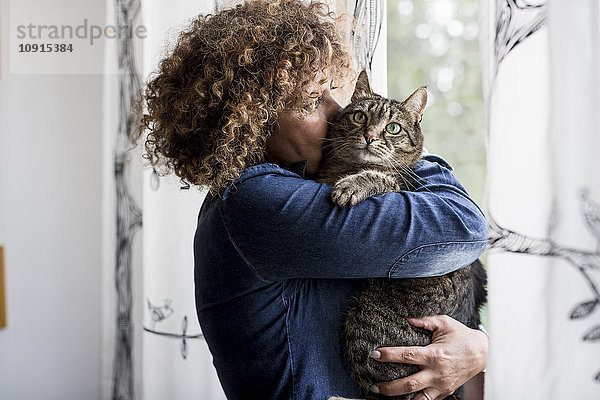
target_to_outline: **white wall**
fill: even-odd
[[[14,75],[9,72],[9,41],[8,0],[0,0],[1,19],[0,134],[0,244],[5,246],[6,293],[8,326],[0,331],[0,399],[12,400],[53,399],[96,399],[99,394],[101,282],[102,146],[102,75]],[[104,16],[104,3],[97,2],[100,14]]]

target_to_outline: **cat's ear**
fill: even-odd
[[[405,107],[411,112],[418,114],[418,120],[420,123],[427,101],[427,91],[425,87],[420,87],[407,98],[402,104]]]
[[[370,85],[368,76],[365,70],[362,70],[357,79],[354,93],[353,93],[351,101],[355,101],[359,97],[367,95],[374,93],[373,92]]]

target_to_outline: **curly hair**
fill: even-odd
[[[350,69],[350,60],[343,41],[336,30],[336,20],[326,4],[315,2],[304,4],[298,0],[253,0],[216,14],[197,17],[186,30],[180,33],[172,52],[160,62],[157,70],[144,88],[138,101],[138,111],[146,104],[147,113],[142,113],[133,135],[136,141],[148,130],[145,142],[146,158],[164,174],[174,172],[183,183],[209,187],[212,192],[217,192],[238,178],[244,168],[264,161],[266,140],[272,132],[277,113],[284,109],[295,108],[309,97],[314,97],[315,93],[308,93],[309,85],[318,79],[320,85],[329,79],[345,77]]]

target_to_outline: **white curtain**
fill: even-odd
[[[490,224],[491,248],[488,256],[490,349],[486,379],[486,399],[600,399],[600,191],[600,130],[600,8],[598,0],[530,0],[480,0],[481,45],[484,62],[485,91],[488,110],[488,216]]]
[[[128,151],[132,147],[130,139],[133,121],[129,110],[140,87],[140,57],[141,41],[134,36],[122,35],[114,40],[106,40],[104,68],[103,118],[104,122],[103,155],[104,172],[103,217],[103,283],[102,342],[100,346],[102,359],[100,390],[102,399],[131,399],[139,396],[141,389],[141,357],[142,330],[139,322],[143,312],[139,299],[141,295],[142,256],[140,235],[142,219],[141,208],[142,192],[140,152]],[[140,24],[140,0],[106,0],[106,25],[125,26],[130,20],[135,24]]]
[[[147,34],[145,38],[123,37],[107,46],[105,57],[105,157],[107,166],[105,216],[104,306],[103,323],[101,398],[115,400],[150,399],[224,399],[206,344],[202,339],[195,312],[193,277],[193,238],[198,212],[205,194],[196,190],[181,191],[179,181],[173,177],[157,179],[150,169],[143,169],[139,149],[131,151],[132,143],[128,140],[134,124],[130,111],[137,92],[179,34],[197,14],[214,12],[214,2],[208,1],[176,0],[169,3],[137,0],[106,0],[108,25],[125,25],[131,19],[134,26],[145,25]]]
[[[214,400],[225,399],[205,341],[202,337],[195,310],[193,260],[193,239],[198,215],[205,193],[193,188],[182,190],[179,179],[173,176],[159,178],[153,170],[149,168],[144,171],[143,192],[143,297],[141,301],[145,310],[143,315],[142,384],[142,396],[144,400],[163,399],[194,400],[201,399]],[[142,0],[143,14],[149,33],[144,45],[143,77],[147,77],[155,69],[166,50],[173,47],[179,32],[187,28],[188,23],[199,15],[215,12],[214,1],[201,2],[188,0],[161,2]]]

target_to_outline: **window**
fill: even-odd
[[[475,0],[389,0],[387,6],[387,38],[388,96],[400,100],[404,99],[420,86],[427,85],[429,97],[422,125],[427,149],[446,158],[454,168],[454,172],[478,204],[483,204],[486,162],[485,149],[485,114],[479,53],[477,6]]]

